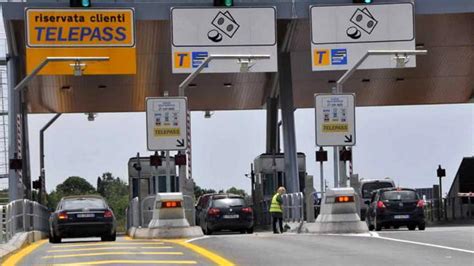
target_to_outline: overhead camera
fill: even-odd
[[[80,60],[76,60],[74,64],[70,64],[70,65],[73,69],[73,75],[76,76],[82,76],[83,73],[86,67],[86,65],[85,64],[81,64]]]
[[[86,113],[87,119],[89,121],[94,121],[97,116],[97,113],[92,113],[93,112],[89,113]]]
[[[405,66],[409,61],[410,60],[408,55],[404,54],[404,55],[395,54],[395,56],[394,58],[396,62],[396,67],[399,68],[404,68]]]
[[[244,72],[244,73],[249,71],[249,70],[252,65],[250,65],[251,61],[250,59],[246,58],[240,58],[239,60],[240,68],[240,72]]]
[[[211,118],[214,112],[209,111],[205,111],[204,118]]]

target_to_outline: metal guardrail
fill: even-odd
[[[36,231],[49,232],[49,216],[50,216],[48,208],[34,201],[24,199],[20,199],[11,202],[6,205],[0,207],[0,213],[2,218],[0,221],[1,238],[2,242],[6,242],[12,238],[17,233],[21,232]]]
[[[299,193],[294,193],[286,194],[282,195],[283,205],[283,218],[284,222],[303,222],[304,220],[304,196],[302,192],[297,192]]]
[[[127,229],[134,227],[141,227],[146,228],[150,222],[153,217],[154,203],[155,203],[156,195],[151,195],[144,198],[141,203],[141,207],[142,213],[139,213],[138,197],[134,198],[129,204],[126,210],[127,224]],[[190,224],[191,226],[195,225],[195,212],[194,201],[192,197],[187,195],[183,195],[184,203],[185,216]],[[139,219],[140,215],[142,223],[140,226]]]

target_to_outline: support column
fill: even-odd
[[[8,111],[9,115],[8,122],[9,126],[8,139],[9,145],[8,149],[9,155],[9,159],[16,159],[21,158],[19,143],[21,143],[20,136],[21,138],[21,129],[16,125],[21,125],[18,120],[21,114],[20,110],[21,108],[20,93],[13,90],[18,81],[17,69],[19,68],[19,58],[13,56],[8,59],[7,67],[8,87]],[[22,170],[9,170],[9,201],[24,198],[24,187],[21,178]]]
[[[266,103],[266,109],[267,115],[266,126],[267,124],[266,131],[266,153],[271,154],[278,152],[276,147],[278,142],[277,138],[278,134],[278,98],[274,98],[268,97]]]
[[[289,52],[284,52],[279,54],[278,62],[279,74],[280,98],[280,103],[282,112],[283,130],[284,152],[285,170],[285,174],[287,182],[287,188],[288,192],[300,192],[297,157],[296,139],[295,134],[294,109],[292,85],[291,62],[291,57]]]

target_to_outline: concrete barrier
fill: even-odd
[[[40,231],[32,231],[30,232],[21,232],[16,234],[6,243],[0,245],[0,262],[2,262],[9,256],[15,253],[23,248],[28,245],[32,243],[48,237],[48,234]]]
[[[353,188],[335,188],[327,190],[321,204],[321,211],[315,223],[311,223],[305,224],[304,229],[300,230],[303,232],[325,234],[365,233],[368,233],[368,228],[365,222],[361,222],[356,206],[357,196]]]
[[[133,238],[140,239],[165,239],[188,238],[203,236],[202,228],[195,226],[190,226],[190,225],[185,216],[184,203],[184,198],[182,193],[158,193],[155,200],[153,212],[153,217],[148,226],[148,228],[143,228],[131,227],[128,231],[128,235]]]

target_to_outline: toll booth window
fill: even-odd
[[[179,192],[179,177],[173,176],[171,176],[171,192]]]
[[[134,178],[132,180],[132,198],[138,197],[138,179]]]
[[[273,174],[265,174],[264,178],[263,183],[264,196],[271,195],[275,194],[276,186],[273,178]]]
[[[167,192],[167,187],[166,176],[160,176],[158,177],[159,179],[158,186],[158,190],[160,193],[165,192]]]

